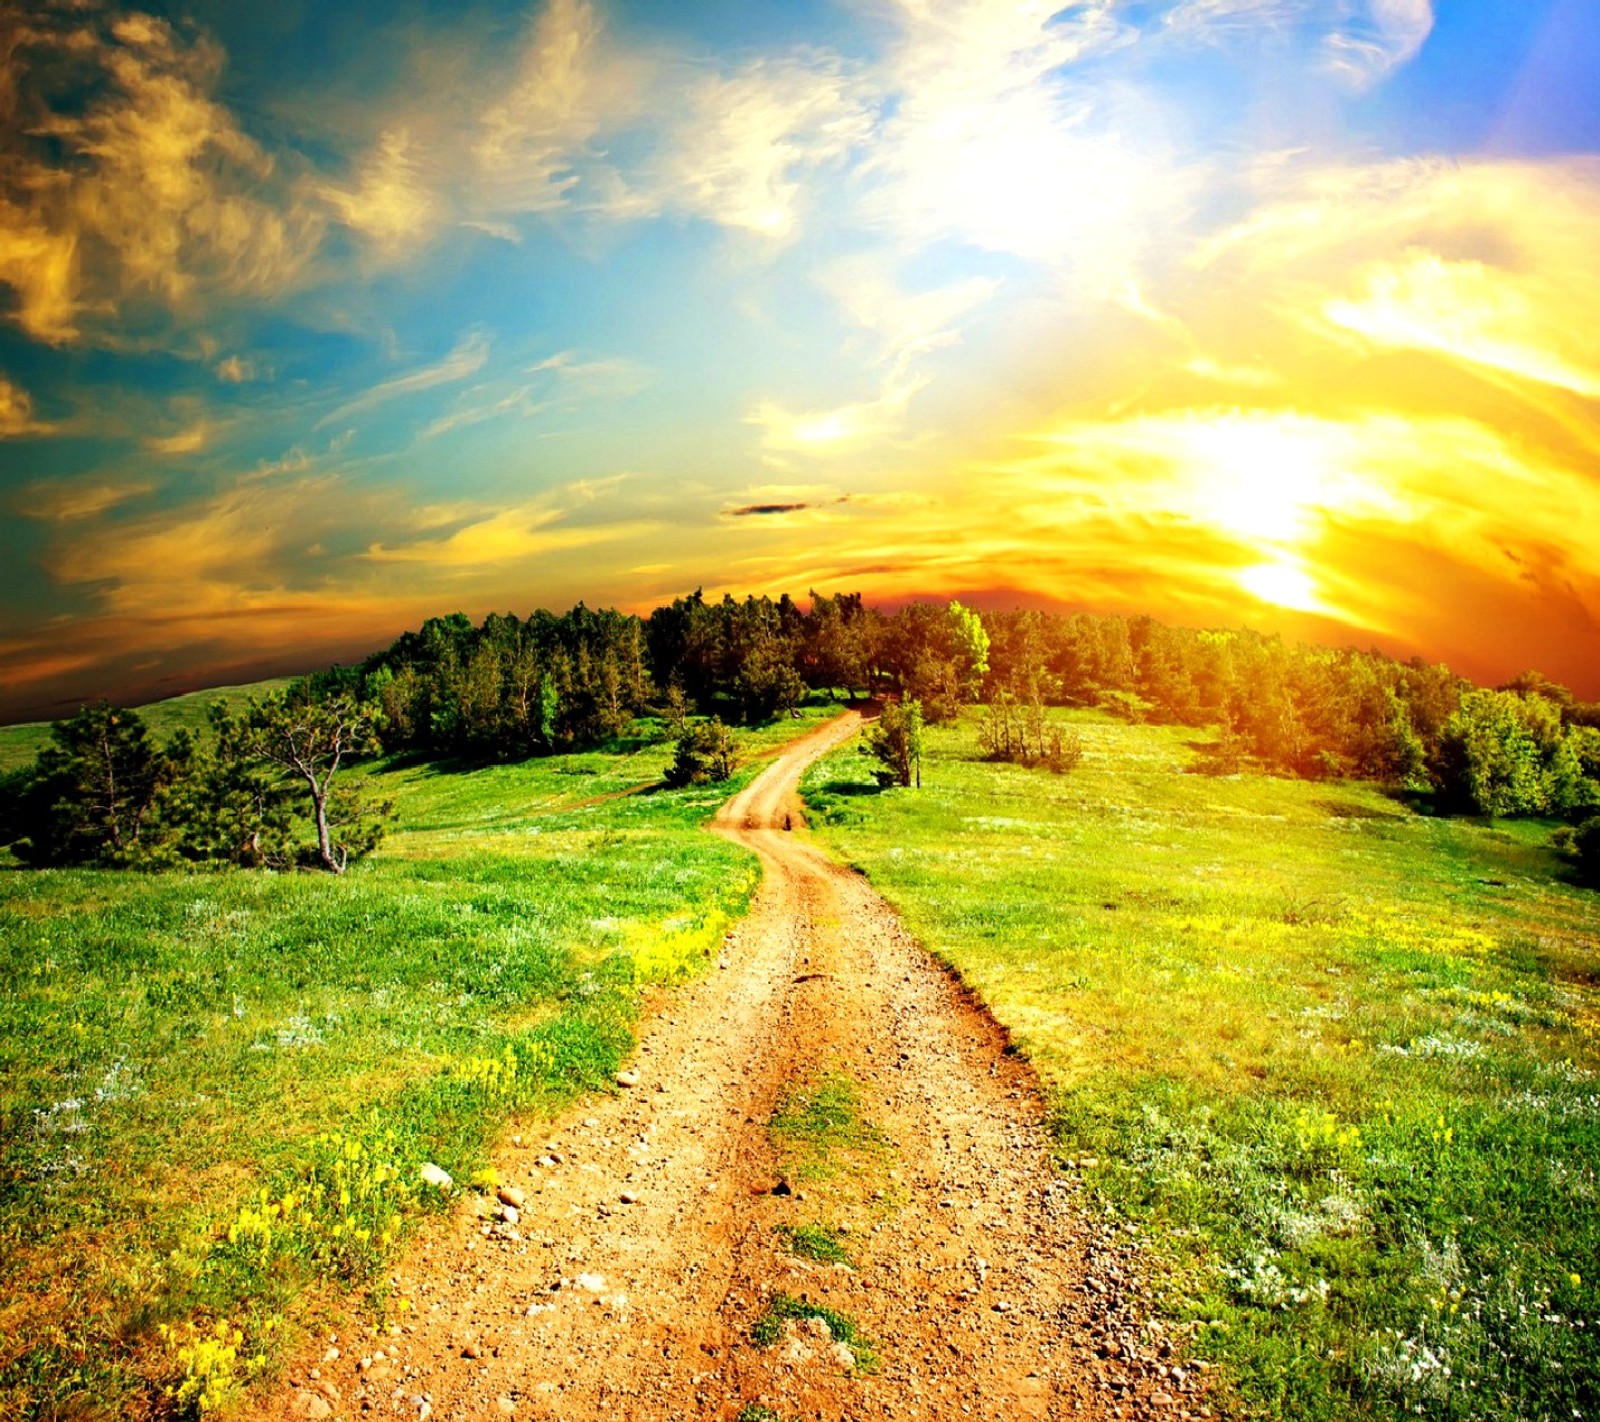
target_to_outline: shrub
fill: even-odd
[[[876,725],[868,730],[864,750],[874,756],[883,767],[873,773],[882,786],[920,784],[920,766],[923,750],[923,712],[921,703],[914,698],[899,703],[891,702],[886,705]]]
[[[687,726],[677,742],[673,762],[664,775],[665,783],[673,788],[726,781],[732,774],[733,741],[727,727],[716,717],[694,726]]]
[[[1572,835],[1572,847],[1576,857],[1579,876],[1587,883],[1600,887],[1600,816],[1594,816],[1584,821]]]

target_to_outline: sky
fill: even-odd
[[[857,591],[885,606],[916,596],[1154,616],[1419,655],[1493,683],[1529,666],[1600,697],[1600,7],[1591,0],[889,0],[535,0],[535,4],[193,0],[179,7],[0,1],[0,717],[59,713],[99,693],[135,699],[361,656],[432,614],[611,605],[642,611],[683,593]]]

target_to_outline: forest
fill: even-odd
[[[1600,708],[1532,670],[1497,688],[1480,688],[1445,666],[1360,650],[1298,645],[1247,630],[1178,628],[1145,617],[973,611],[957,603],[916,602],[886,614],[853,595],[707,600],[699,591],[641,616],[577,606],[565,613],[492,614],[476,625],[462,613],[431,619],[357,665],[332,667],[238,710],[214,707],[211,734],[154,743],[136,713],[101,703],[57,724],[35,764],[0,780],[0,839],[26,864],[168,865],[204,861],[339,871],[378,844],[390,806],[367,797],[349,768],[380,753],[472,765],[592,748],[635,734],[678,740],[681,779],[727,774],[730,724],[754,725],[788,712],[809,695],[883,698],[891,708],[874,745],[893,782],[912,783],[920,724],[951,721],[964,705],[985,705],[978,744],[986,756],[1071,769],[1074,747],[1045,741],[1044,707],[1093,706],[1124,720],[1216,728],[1203,768],[1377,782],[1437,813],[1551,819],[1582,875],[1600,873]]]

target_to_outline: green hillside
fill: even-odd
[[[926,946],[958,968],[1037,1063],[1051,1094],[1060,1155],[1103,1208],[1136,1224],[1155,1260],[1163,1306],[1195,1327],[1195,1351],[1217,1364],[1242,1415],[1286,1418],[1588,1416],[1600,1390],[1597,1176],[1600,1148],[1600,895],[1567,882],[1546,823],[1426,818],[1367,784],[1197,774],[1212,733],[1132,725],[1087,712],[1059,718],[1084,744],[1081,767],[1065,776],[978,761],[974,718],[933,732],[921,790],[877,791],[848,747],[811,769],[807,791],[824,839],[868,874]]]
[[[232,702],[266,695],[288,686],[293,678],[275,678],[254,683],[210,688],[146,704],[136,708],[157,741],[164,741],[180,728],[199,733],[207,726],[208,707],[217,700]],[[50,740],[50,722],[39,721],[0,727],[0,775],[30,763]]]

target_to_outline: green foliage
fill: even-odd
[[[874,772],[881,785],[920,786],[924,729],[921,703],[914,699],[887,703],[877,721],[866,730],[864,749],[880,762],[882,768]]]
[[[416,632],[408,632],[353,673],[330,673],[332,686],[357,692],[376,703],[382,714],[387,748],[485,761],[506,760],[595,745],[623,733],[648,704],[650,689],[640,620],[612,610],[592,611],[581,604],[560,616],[541,610],[524,619],[508,614],[492,614],[476,627],[461,613],[430,619]]]
[[[1584,756],[1593,756],[1587,728],[1566,728],[1558,705],[1540,695],[1525,696],[1503,691],[1473,690],[1463,696],[1458,710],[1446,722],[1441,739],[1437,772],[1443,798],[1450,807],[1488,816],[1567,815],[1600,803],[1600,786],[1585,775]]]
[[[1600,1383],[1595,1337],[1600,1222],[1591,1206],[1600,1147],[1592,978],[1600,899],[1560,876],[1545,826],[1510,820],[1496,826],[1413,814],[1374,788],[1244,775],[1227,780],[1196,775],[1192,733],[1078,712],[1062,717],[1091,751],[1068,782],[972,760],[970,726],[929,733],[930,787],[915,798],[846,793],[866,777],[857,758],[835,753],[807,778],[814,831],[869,875],[923,942],[946,958],[1014,1032],[1048,1085],[1059,1151],[1095,1208],[1138,1229],[1163,1314],[1196,1325],[1193,1348],[1218,1366],[1216,1402],[1226,1416],[1306,1419],[1547,1417],[1587,1414]]]
[[[684,786],[725,783],[732,775],[734,746],[731,734],[718,718],[685,727],[676,744],[672,763],[662,778],[669,787],[680,788]]]
[[[253,753],[246,720],[220,700],[211,707],[211,738],[191,748],[184,761],[185,771],[166,787],[160,807],[161,822],[173,832],[172,854],[187,861],[232,863],[244,867],[289,867],[294,861],[292,842],[294,791],[278,767]]]
[[[951,637],[959,670],[958,674],[965,697],[970,701],[976,701],[989,668],[989,652],[991,641],[978,613],[964,607],[957,601],[952,600],[946,611],[951,624]]]
[[[1572,837],[1572,847],[1579,874],[1583,881],[1596,887],[1600,887],[1600,816],[1593,816],[1578,826]]]
[[[298,685],[288,692],[250,702],[236,723],[224,713],[219,714],[219,751],[231,749],[244,766],[245,787],[232,802],[250,826],[260,824],[267,811],[249,803],[250,793],[261,788],[273,789],[271,776],[300,796],[315,832],[315,844],[303,855],[310,863],[334,873],[343,873],[349,864],[371,852],[382,839],[385,818],[393,812],[393,802],[369,802],[358,788],[335,780],[351,763],[380,749],[377,732],[380,709],[343,691],[317,697],[308,685]]]
[[[84,864],[122,865],[137,862],[150,845],[148,831],[160,793],[176,772],[173,758],[157,750],[138,714],[101,702],[51,726],[52,744],[42,750],[31,773],[13,779],[7,820],[14,854],[24,862],[37,866]]]

